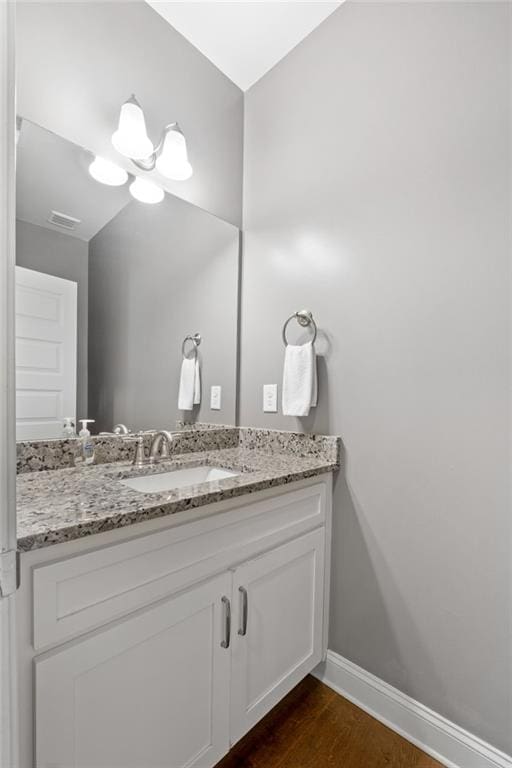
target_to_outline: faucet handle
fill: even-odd
[[[133,462],[134,465],[139,466],[145,463],[144,440],[143,436],[136,437],[136,448],[134,457]]]
[[[140,466],[145,465],[146,461],[144,449],[144,439],[142,435],[135,437],[125,437],[123,438],[125,442],[134,443],[136,444],[134,456],[132,464],[135,466]]]

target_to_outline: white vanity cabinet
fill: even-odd
[[[27,640],[21,666],[22,739],[30,739],[35,724],[34,750],[22,749],[22,768],[212,768],[233,745],[321,660],[326,650],[331,493],[330,474],[273,489],[161,520],[156,531],[157,521],[132,527],[132,539],[116,540],[117,531],[91,550],[92,539],[26,553],[23,557],[20,630]],[[49,558],[65,547],[69,550],[59,558]],[[35,702],[29,701],[35,688]]]

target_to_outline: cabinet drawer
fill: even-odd
[[[133,540],[33,568],[34,648],[39,649],[67,640],[243,561],[324,523],[327,485],[324,481],[312,485],[218,512],[207,517]]]

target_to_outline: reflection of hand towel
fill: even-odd
[[[194,405],[200,403],[200,373],[199,362],[196,356],[192,358],[184,358],[182,363],[179,390],[178,407],[181,410],[192,410]]]
[[[285,352],[282,395],[282,406],[284,415],[297,416],[308,416],[311,407],[317,406],[318,394],[316,356],[312,341],[302,345],[287,345]]]
[[[200,370],[199,359],[196,353],[195,360],[195,365],[194,388],[194,397],[193,404],[196,405],[200,404],[201,400],[201,387]]]

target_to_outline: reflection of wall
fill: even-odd
[[[238,256],[238,229],[176,198],[167,195],[163,202],[153,206],[133,202],[126,207],[90,241],[89,258],[89,412],[97,421],[98,429],[110,429],[119,420],[134,429],[173,426],[178,416],[177,401],[182,339],[187,333],[200,332],[204,338],[201,347],[203,386],[201,410],[195,415],[202,420],[217,423],[235,423]],[[211,411],[209,407],[209,387],[219,383],[223,389],[222,411]]]
[[[65,279],[78,282],[77,311],[78,316],[77,333],[77,418],[87,418],[87,369],[88,365],[87,354],[88,320],[88,243],[65,234],[19,220],[16,223],[16,264],[20,266]]]
[[[240,226],[241,220],[243,113],[243,93],[202,54],[143,1],[125,2],[52,2],[18,3],[16,13],[17,110],[19,114],[81,146],[120,161],[109,140],[117,122],[121,103],[134,91],[145,110],[149,135],[155,143],[164,124],[178,120],[187,138],[194,175],[188,182],[169,182],[172,192]]]
[[[345,3],[246,94],[241,422],[258,426],[330,431],[342,435],[347,459],[336,489],[331,648],[508,752],[512,750],[510,695],[510,485],[508,381],[510,282],[507,230],[510,220],[510,70],[509,3]],[[318,348],[327,358],[320,371],[320,407],[307,422],[261,412],[261,384],[280,380],[283,351],[279,332],[287,314],[304,306],[312,309],[330,341],[320,336]]]

